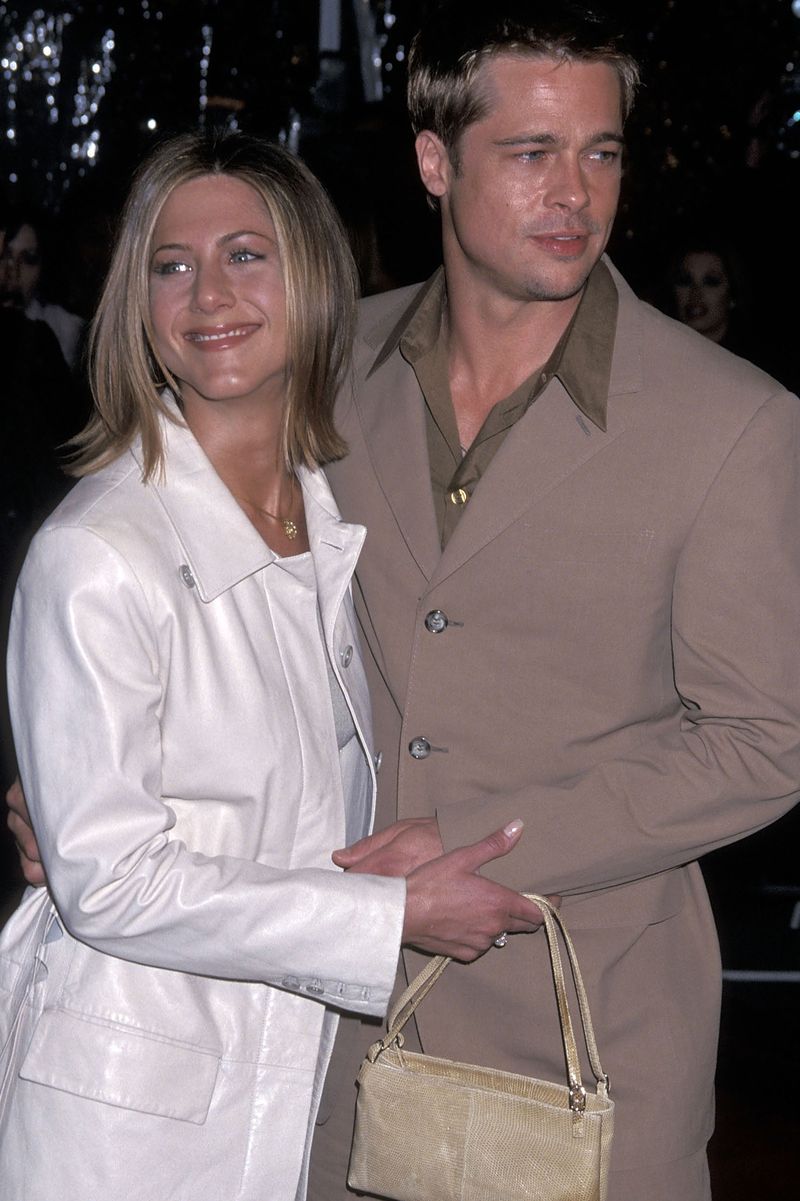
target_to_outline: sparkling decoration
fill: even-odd
[[[57,208],[79,179],[124,179],[155,137],[199,125],[251,129],[279,138],[295,152],[331,136],[344,137],[364,105],[392,117],[403,130],[407,54],[415,28],[435,0],[317,0],[94,0],[15,0],[0,5],[0,186],[10,193],[29,191],[48,207]],[[628,133],[635,170],[628,173],[623,208],[624,236],[636,243],[644,211],[680,215],[706,200],[726,173],[779,158],[793,163],[800,153],[800,69],[800,0],[705,0],[666,0],[654,6],[636,0],[609,0],[608,5],[631,32],[645,64],[645,83]]]
[[[199,102],[200,122],[204,125],[208,98],[208,73],[210,58],[213,42],[213,27],[209,25],[204,25],[201,30],[203,39],[202,52],[200,63],[200,89]]]
[[[91,165],[96,164],[101,136],[98,121],[98,112],[114,69],[112,55],[115,48],[114,30],[108,29],[102,34],[99,58],[82,59],[74,99],[72,125],[80,136],[70,145],[71,158]]]
[[[3,133],[8,143],[16,147],[18,136],[18,122],[33,108],[42,114],[44,126],[49,127],[57,125],[59,118],[58,94],[61,82],[61,65],[64,29],[72,20],[71,14],[55,15],[46,13],[43,9],[37,9],[16,29],[6,29],[0,61],[4,82],[5,108],[3,116]],[[44,156],[55,147],[52,132],[40,145],[39,152]]]

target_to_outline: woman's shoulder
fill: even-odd
[[[139,467],[131,454],[126,452],[111,463],[95,472],[82,477],[70,490],[41,526],[41,532],[52,531],[62,528],[84,527],[88,529],[116,519],[121,512],[131,519],[139,502],[146,502],[147,489],[142,485]]]

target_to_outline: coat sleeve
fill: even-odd
[[[533,785],[528,789],[491,797],[476,797],[436,810],[445,846],[451,848],[519,814],[528,828],[518,851],[483,870],[513,887],[560,893],[589,891],[649,876],[681,864],[767,825],[793,806],[800,788],[800,442],[797,398],[782,391],[764,403],[741,434],[712,483],[680,553],[672,600],[671,638],[678,718],[657,722],[627,758],[599,762],[559,786]]]
[[[94,531],[57,525],[37,534],[23,569],[14,602],[9,650],[9,692],[20,771],[54,902],[71,935],[105,953],[144,964],[210,976],[274,984],[356,1012],[383,1014],[394,982],[405,903],[405,881],[314,869],[283,870],[250,860],[204,854],[174,835],[175,815],[161,795],[161,711],[168,665],[162,662],[145,593],[125,557]],[[211,748],[210,755],[224,758],[226,747]]]

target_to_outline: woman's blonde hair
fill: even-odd
[[[178,185],[204,175],[227,175],[243,180],[260,195],[275,227],[284,276],[287,314],[287,394],[283,431],[283,452],[287,467],[316,466],[343,456],[347,448],[333,425],[333,404],[349,360],[358,290],[355,267],[338,216],[320,183],[300,161],[281,147],[245,134],[192,134],[182,135],[162,143],[138,169],[122,215],[111,264],[90,334],[89,356],[94,412],[86,428],[73,442],[72,475],[87,475],[115,460],[141,435],[144,480],[163,470],[164,460],[159,415],[174,420],[160,394],[166,384],[179,399],[181,388],[156,351],[149,311],[149,264],[154,227],[166,199]]]

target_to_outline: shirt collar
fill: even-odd
[[[602,259],[591,272],[574,317],[546,366],[547,375],[557,377],[578,409],[598,428],[605,430],[607,403],[616,328],[618,301],[617,290],[607,265]],[[441,266],[417,292],[385,340],[370,370],[371,376],[397,348],[410,363],[431,350],[441,333],[443,307],[446,303],[446,286],[444,270]],[[538,376],[530,381],[530,392],[541,383]]]

